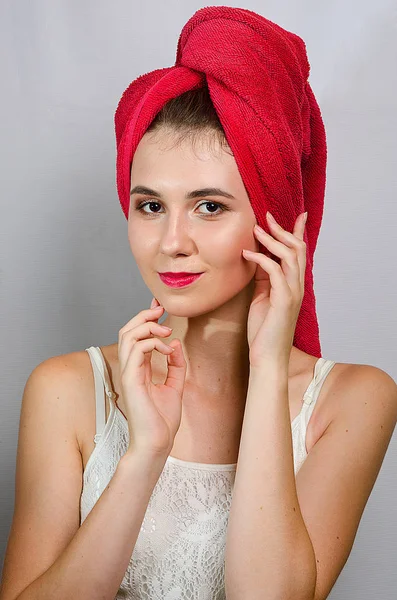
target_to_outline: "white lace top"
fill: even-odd
[[[169,456],[151,496],[130,561],[115,599],[150,600],[225,600],[224,573],[224,557],[227,525],[233,492],[236,464],[209,464],[188,462]],[[115,396],[110,387],[109,375],[100,348],[92,346],[86,349],[90,357],[94,373],[96,397],[96,423],[95,448],[88,460],[84,473],[80,507],[82,523],[110,481],[120,459],[127,450],[129,443],[129,432],[127,420],[114,401]],[[292,430],[295,476],[307,456],[305,441],[307,426],[322,385],[335,362],[320,357],[315,366],[314,377],[304,395],[302,410],[292,422]],[[108,421],[105,422],[105,392],[109,396],[110,410]]]

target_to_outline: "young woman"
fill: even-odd
[[[339,363],[302,350],[292,342],[304,292],[306,254],[304,214],[298,214],[292,233],[267,216],[268,232],[254,228],[258,220],[234,156],[205,85],[180,94],[166,103],[149,125],[135,148],[129,176],[128,236],[133,257],[154,298],[151,306],[140,311],[120,329],[117,342],[103,348],[95,347],[43,361],[30,376],[23,396],[18,451],[15,512],[4,568],[1,600],[41,598],[230,599],[265,598],[326,599],[349,555],[361,517],[385,455],[397,418],[396,384],[386,372],[369,365]]]

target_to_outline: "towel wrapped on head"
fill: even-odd
[[[318,358],[321,354],[313,277],[313,259],[323,215],[327,160],[326,135],[319,107],[308,81],[310,69],[304,40],[251,10],[221,6],[211,6],[197,10],[183,27],[178,41],[175,65],[141,75],[128,86],[120,100],[115,113],[115,128],[117,148],[116,174],[118,195],[124,215],[128,218],[130,195],[130,178],[132,159],[139,142],[156,115],[168,101],[190,90],[206,86],[232,152],[259,225],[269,232],[266,217],[268,209],[283,228],[291,232],[299,214],[307,210],[308,216],[304,238],[307,245],[307,259],[304,296],[295,331],[294,346]]]

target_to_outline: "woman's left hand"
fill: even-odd
[[[268,234],[256,224],[254,230],[256,236],[260,243],[268,249],[270,253],[281,259],[281,264],[262,253],[242,251],[245,259],[257,263],[257,268],[255,274],[255,286],[251,304],[248,315],[247,332],[250,365],[255,367],[261,365],[265,362],[271,361],[288,366],[297,322],[304,294],[304,284],[306,265],[306,244],[303,240],[305,227],[304,214],[299,215],[295,223],[293,233],[287,232],[278,223],[272,222],[268,212],[267,219],[272,236]]]

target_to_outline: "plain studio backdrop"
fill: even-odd
[[[137,75],[174,64],[177,40],[182,27],[198,8],[208,5],[193,1],[83,0],[2,0],[0,9],[1,89],[1,342],[0,494],[0,556],[3,561],[13,511],[15,466],[21,398],[27,378],[36,365],[52,356],[116,342],[119,329],[136,313],[149,306],[151,295],[141,278],[128,245],[127,223],[118,201],[115,182],[114,110],[123,91]],[[314,261],[314,278],[323,357],[337,361],[376,365],[397,380],[396,251],[397,204],[397,5],[395,0],[336,0],[327,3],[310,0],[260,0],[228,4],[253,10],[304,38],[311,67],[310,82],[321,109],[327,133],[328,151],[327,183],[324,216]],[[333,600],[395,600],[397,585],[397,532],[396,503],[397,443],[394,435],[362,518],[350,556],[330,596]]]

